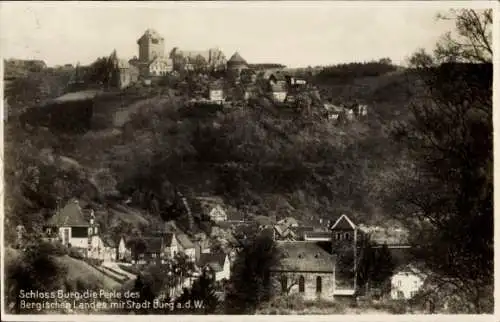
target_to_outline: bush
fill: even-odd
[[[50,255],[59,256],[63,256],[68,254],[68,248],[60,243],[58,242],[49,242],[43,241],[39,243],[39,251]]]
[[[83,254],[82,255],[82,251],[76,248],[73,247],[69,249],[68,255],[73,258],[77,259],[82,260],[85,258]]]

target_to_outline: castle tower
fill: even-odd
[[[159,57],[164,57],[165,54],[164,49],[165,47],[164,42],[164,38],[158,33],[152,29],[147,29],[143,35],[137,40],[138,48],[139,46],[139,61],[143,63],[149,62],[153,60],[154,58]]]

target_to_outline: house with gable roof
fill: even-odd
[[[46,238],[50,240],[59,240],[64,245],[70,247],[74,247],[87,250],[89,245],[89,238],[91,235],[89,230],[90,226],[90,222],[86,220],[82,208],[81,208],[77,199],[73,199],[68,201],[64,207],[57,210],[55,214],[48,220],[44,227]]]
[[[128,244],[125,238],[125,237],[122,236],[119,241],[118,243],[117,250],[117,259],[120,261],[125,261],[131,258],[131,251],[130,242]]]
[[[196,253],[195,246],[194,244],[186,234],[182,233],[177,233],[179,234],[175,234],[176,239],[178,244],[178,248],[179,252],[182,252],[190,258],[190,259],[195,260]]]
[[[299,294],[305,299],[314,300],[320,298],[324,300],[333,300],[334,296],[335,274],[334,275],[336,261],[335,256],[319,244],[314,242],[302,241],[278,241],[277,246],[281,254],[280,262],[274,266],[271,271],[274,278],[282,294]]]
[[[196,263],[199,268],[207,272],[212,275],[215,281],[229,280],[231,272],[230,261],[228,255],[222,252],[218,252],[214,253],[202,253]]]

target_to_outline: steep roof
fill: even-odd
[[[187,249],[194,248],[194,244],[193,243],[186,234],[180,233],[181,234],[176,234],[176,238],[179,243],[183,249]]]
[[[229,64],[247,64],[246,60],[237,52],[235,52],[228,61]]]
[[[335,256],[329,253],[317,243],[304,241],[277,241],[277,246],[282,255],[280,262],[273,270],[278,271],[313,272],[311,271],[320,272],[332,272],[335,258]]]
[[[48,220],[48,225],[53,226],[61,227],[62,226],[67,226],[71,227],[76,226],[82,226],[89,227],[89,222],[85,221],[83,212],[76,199],[72,199],[61,209]]]
[[[221,252],[216,252],[218,253],[204,253],[200,254],[200,257],[197,262],[197,266],[201,267],[205,267],[208,266],[212,269],[217,272],[222,270],[223,267],[227,256],[225,253]]]
[[[160,253],[162,248],[162,237],[147,237],[143,239],[146,245],[146,252],[149,253]]]
[[[116,242],[112,239],[108,237],[103,237],[102,240],[105,246],[113,248],[116,247]]]
[[[342,214],[337,220],[330,228],[331,230],[336,229],[342,230],[347,229],[356,229],[356,225],[344,214]]]

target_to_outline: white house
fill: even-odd
[[[227,281],[230,277],[230,264],[229,255],[220,252],[218,253],[202,253],[200,257],[197,262],[197,266],[204,270],[210,272],[216,281],[220,281],[226,279]]]
[[[150,76],[163,76],[169,74],[173,69],[173,63],[171,59],[170,58],[160,57],[156,57],[149,63],[148,70]]]
[[[422,272],[415,268],[411,266],[408,266],[396,271],[391,280],[391,298],[397,300],[405,300],[410,299],[420,290],[424,283],[425,277]]]
[[[287,93],[286,84],[283,84],[280,83],[276,84],[272,84],[270,85],[271,89],[271,93],[274,101],[279,102],[284,102],[287,96]]]
[[[225,100],[224,95],[223,87],[222,85],[218,83],[214,83],[209,86],[209,100],[215,102],[221,103]]]
[[[175,234],[173,233],[168,233],[163,236],[163,240],[164,246],[162,252],[165,257],[169,258],[173,258],[181,249]]]
[[[209,212],[210,219],[216,222],[221,221],[226,221],[228,217],[226,211],[219,205],[215,205]]]
[[[190,259],[195,260],[195,253],[196,253],[194,244],[189,238],[186,234],[180,233],[181,234],[176,234],[176,242],[177,240],[179,250],[189,257]]]
[[[117,256],[118,260],[125,260],[130,257],[131,257],[131,249],[127,247],[125,240],[123,237],[121,237],[118,245],[117,254],[118,252]]]

